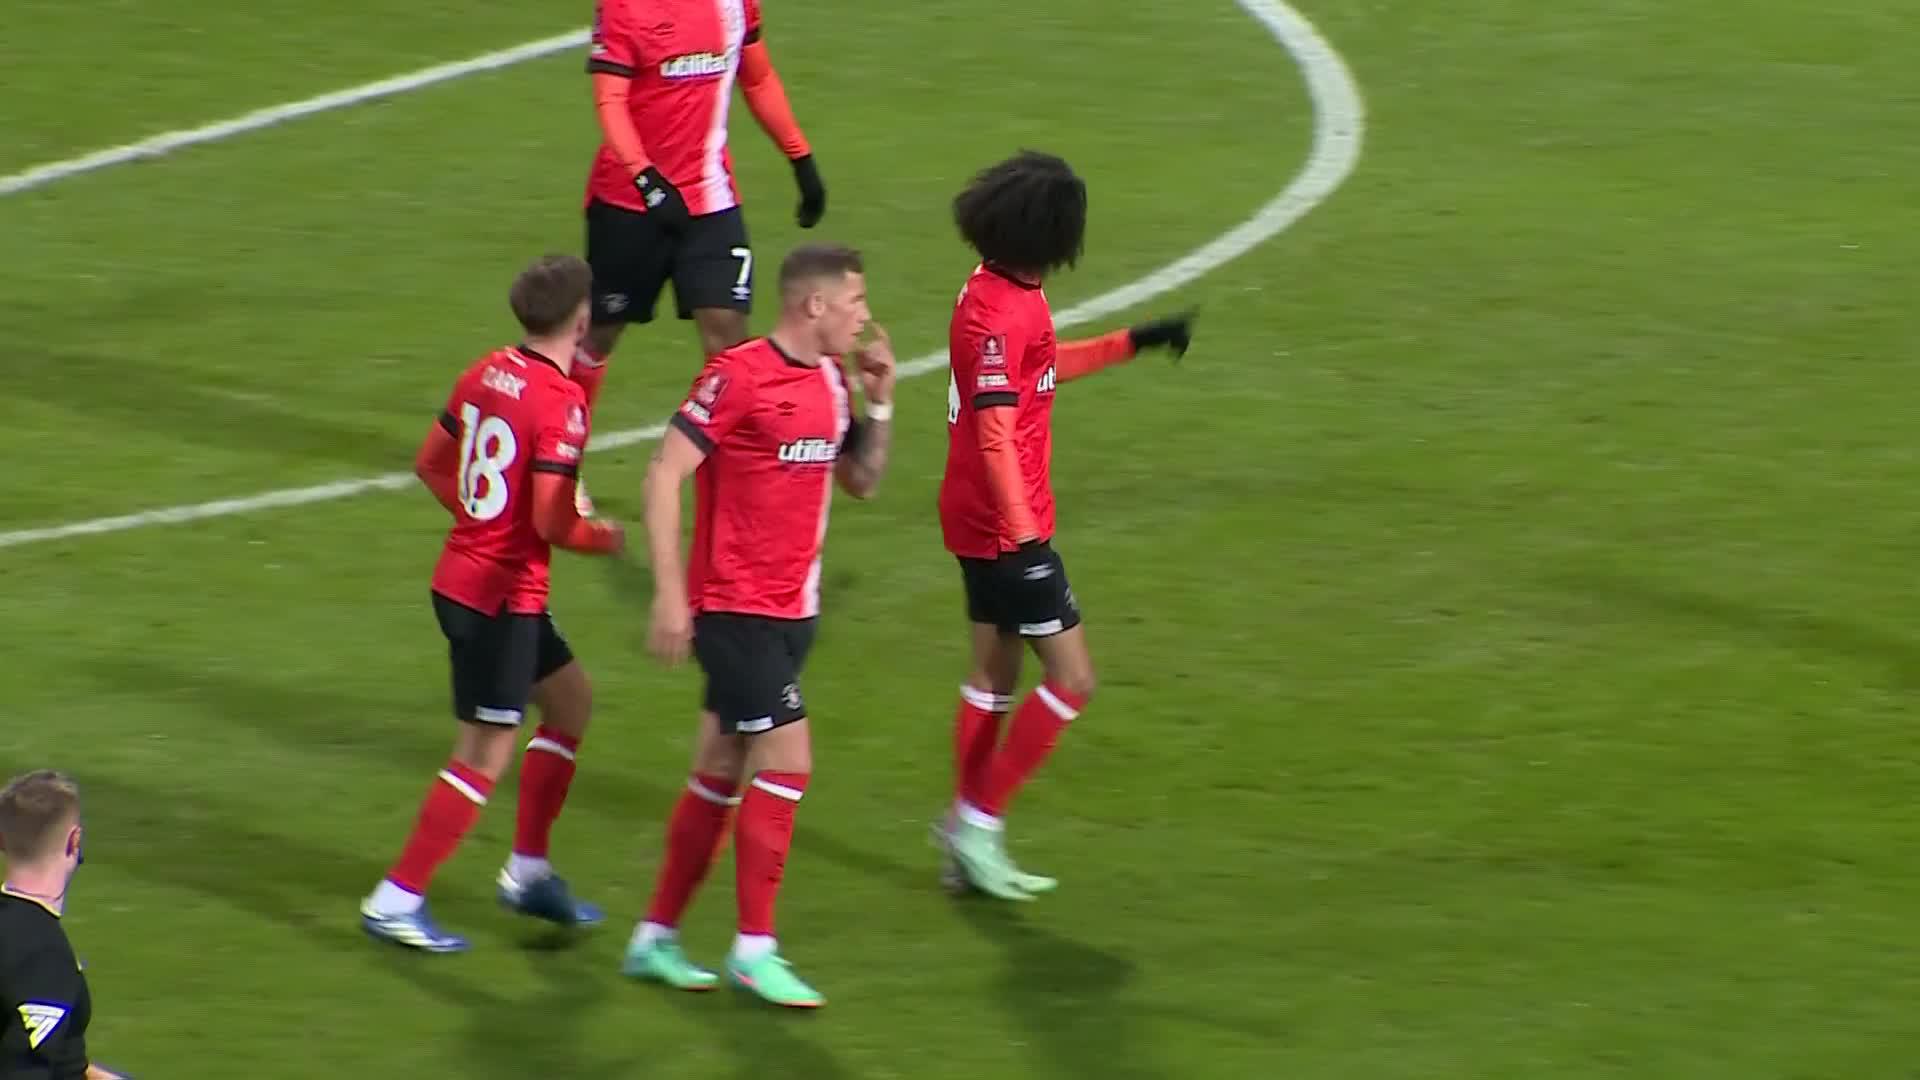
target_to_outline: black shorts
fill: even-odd
[[[593,200],[586,210],[586,257],[593,274],[592,321],[597,324],[652,322],[659,294],[669,279],[673,282],[678,318],[691,319],[694,309],[717,308],[750,312],[754,278],[754,261],[740,207],[691,218],[685,228],[671,232],[660,227],[652,215]]]
[[[1049,546],[1038,560],[1026,552],[1005,553],[996,559],[959,558],[969,620],[1028,638],[1047,638],[1078,626],[1082,620],[1061,557]]]
[[[806,718],[807,712],[798,681],[815,636],[816,619],[784,619],[709,611],[695,616],[693,650],[706,676],[704,707],[717,715],[723,734],[758,734]]]
[[[535,685],[573,661],[573,654],[548,614],[512,614],[503,609],[490,615],[433,593],[434,612],[449,646],[454,715],[463,721],[515,727],[521,722]]]

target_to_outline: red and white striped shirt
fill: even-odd
[[[688,602],[693,612],[724,612],[787,619],[813,618],[819,614],[822,558],[837,459],[853,426],[847,381],[838,356],[808,366],[786,355],[769,339],[760,337],[712,357],[669,422],[708,454],[695,473],[695,524],[688,566]]]
[[[727,144],[729,110],[742,48],[759,37],[761,18],[759,0],[598,0],[588,70],[631,79],[628,101],[631,118],[654,166],[682,193],[691,214],[698,216],[730,209],[739,203]],[[633,210],[645,211],[631,172],[603,139],[589,175],[587,198]]]

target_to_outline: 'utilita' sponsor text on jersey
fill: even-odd
[[[769,339],[755,339],[713,357],[669,422],[708,454],[695,473],[695,524],[688,564],[688,599],[693,612],[723,612],[789,619],[811,618],[819,614],[822,557],[837,458],[852,426],[847,384],[839,358],[826,356],[818,365],[806,365],[782,353]]]
[[[739,204],[728,149],[728,116],[741,49],[758,35],[760,22],[759,0],[598,0],[587,69],[630,79],[629,111],[654,165],[680,192],[695,216],[723,211]],[[603,140],[588,179],[587,198],[641,212],[647,209],[626,168]]]

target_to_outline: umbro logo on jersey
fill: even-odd
[[[24,1028],[27,1034],[29,1047],[37,1050],[52,1034],[67,1016],[68,1010],[65,1006],[41,1002],[27,1002],[17,1007]]]
[[[828,440],[816,438],[803,438],[786,443],[779,448],[778,457],[781,462],[791,464],[821,464],[834,462],[838,455],[838,446]]]
[[[670,79],[708,77],[726,75],[732,68],[731,55],[706,52],[679,55],[662,61],[659,66],[661,77]]]

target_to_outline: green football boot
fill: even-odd
[[[656,939],[646,945],[630,944],[622,966],[622,973],[631,978],[660,983],[675,989],[690,991],[703,991],[713,989],[720,980],[715,973],[695,965],[687,958],[676,939],[669,937]]]
[[[732,954],[726,964],[727,977],[734,986],[751,992],[767,1002],[787,1008],[817,1008],[825,1004],[825,997],[793,973],[791,965],[775,951],[753,960],[743,960]]]

